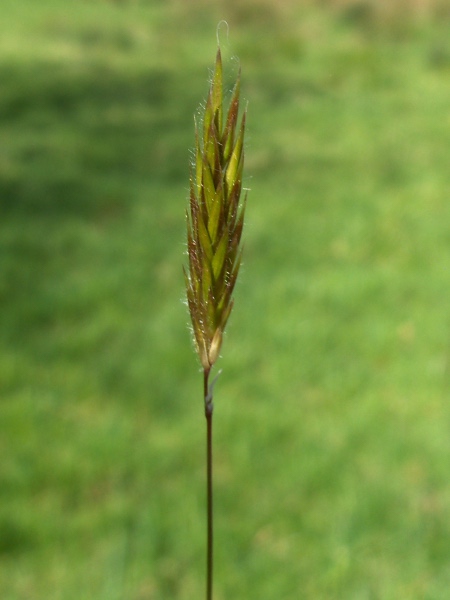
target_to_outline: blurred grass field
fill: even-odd
[[[447,2],[284,2],[81,1],[74,3],[3,0],[0,33],[0,593],[2,600],[189,600],[204,596],[204,427],[200,374],[191,346],[183,303],[184,213],[187,197],[189,149],[193,144],[193,115],[205,96],[215,55],[217,22],[226,18],[231,30],[220,29],[226,73],[235,74],[240,60],[248,112],[246,185],[250,190],[245,237],[245,258],[223,352],[215,402],[216,600],[296,599],[309,600],[446,600],[450,584],[450,17]]]

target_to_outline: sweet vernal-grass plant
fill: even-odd
[[[244,158],[244,138],[246,114],[239,121],[240,83],[240,72],[237,77],[227,111],[224,107],[223,94],[223,74],[221,53],[219,46],[201,128],[195,123],[195,157],[191,166],[189,206],[187,212],[187,241],[188,267],[184,269],[188,307],[191,319],[194,342],[203,370],[203,393],[207,440],[206,454],[207,480],[207,555],[206,600],[212,600],[213,576],[213,473],[212,450],[213,395],[213,385],[210,381],[211,370],[219,357],[225,328],[233,306],[233,291],[240,267],[242,251],[241,242],[246,198],[241,203],[242,177]]]

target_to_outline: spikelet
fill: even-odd
[[[189,207],[187,211],[187,227],[188,269],[184,269],[188,304],[193,330],[195,345],[204,371],[208,372],[219,356],[224,330],[233,305],[232,295],[241,262],[242,249],[240,244],[244,218],[245,201],[240,205],[244,151],[245,112],[239,126],[238,121],[240,86],[240,73],[236,81],[227,114],[224,116],[223,99],[223,80],[220,47],[217,52],[214,72],[204,113],[203,132],[199,132],[196,123],[195,130],[195,160],[191,170]]]

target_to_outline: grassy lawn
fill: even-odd
[[[189,150],[193,145],[193,115],[205,96],[216,49],[216,24],[224,17],[231,30],[220,29],[226,73],[236,72],[239,57],[248,109],[246,187],[250,187],[243,266],[225,342],[215,402],[216,600],[446,600],[450,583],[450,47],[448,11],[405,17],[370,12],[363,3],[338,9],[288,1],[196,2],[4,0],[0,28],[0,593],[2,600],[190,600],[204,596],[204,425],[200,372],[191,348],[181,266],[184,259]]]

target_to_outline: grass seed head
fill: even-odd
[[[192,323],[195,345],[204,370],[209,371],[219,356],[225,327],[233,306],[232,295],[241,262],[241,237],[243,226],[245,202],[240,203],[244,157],[245,112],[238,124],[240,85],[240,74],[238,74],[228,109],[225,115],[223,104],[223,74],[220,47],[217,52],[214,72],[204,113],[202,132],[195,125],[195,160],[191,169],[189,206],[187,214],[188,269],[184,269],[188,304]]]

